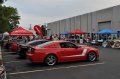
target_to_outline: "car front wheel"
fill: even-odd
[[[48,55],[45,59],[45,64],[49,66],[52,66],[56,64],[57,60],[56,56],[51,54],[52,55]]]
[[[94,62],[92,61],[94,61],[98,58],[97,57],[95,52],[90,52],[88,55],[88,61]]]

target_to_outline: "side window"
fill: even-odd
[[[49,41],[41,41],[41,44],[44,43]]]
[[[47,41],[39,41],[34,44],[37,45],[45,43]]]
[[[63,48],[67,48],[65,43],[60,43],[60,47]]]
[[[75,48],[77,46],[73,44],[68,42],[64,42],[66,43],[60,43],[61,48]]]
[[[56,44],[52,44],[45,46],[45,48],[56,48],[55,45]]]
[[[75,48],[77,46],[71,43],[67,43],[68,47],[71,48]]]
[[[40,41],[36,41],[38,42],[35,42],[29,45],[38,45],[42,43]]]

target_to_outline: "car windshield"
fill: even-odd
[[[31,41],[25,44],[28,45],[34,45],[34,43],[42,41],[41,42],[43,41],[40,40],[35,40]]]
[[[52,41],[48,42],[47,42],[36,46],[41,48],[45,47],[45,46],[53,43]]]
[[[20,41],[17,43],[22,44],[26,43],[24,42],[26,41]]]
[[[23,40],[14,40],[12,41],[18,44],[24,44],[26,42]]]
[[[25,44],[28,45],[29,45],[37,41],[34,41],[36,40],[32,41],[29,42]]]

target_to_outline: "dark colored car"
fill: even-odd
[[[7,49],[9,49],[12,43],[12,42],[8,40],[7,42],[6,40],[6,44],[3,46]]]
[[[18,49],[17,53],[20,57],[25,58],[26,57],[26,53],[30,47],[39,45],[43,43],[48,42],[48,40],[35,40],[28,42],[29,43],[19,45],[19,49]]]

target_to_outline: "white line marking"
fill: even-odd
[[[11,52],[3,51],[4,54],[9,53],[9,54],[13,53],[17,53],[15,52]]]
[[[24,74],[37,72],[49,71],[62,69],[67,69],[72,68],[83,67],[88,66],[101,65],[105,63],[103,61],[102,63],[98,63],[90,64],[82,65],[72,66],[64,67],[52,68],[40,70],[29,71],[21,72],[9,73],[7,74],[11,75]]]
[[[16,55],[15,51],[14,53],[12,52],[8,52],[10,53],[1,53],[4,55]]]
[[[18,55],[4,55],[6,56],[2,56],[5,57],[14,57]]]
[[[16,61],[4,62],[5,63],[18,63],[23,61],[25,60],[20,60],[22,61]]]

